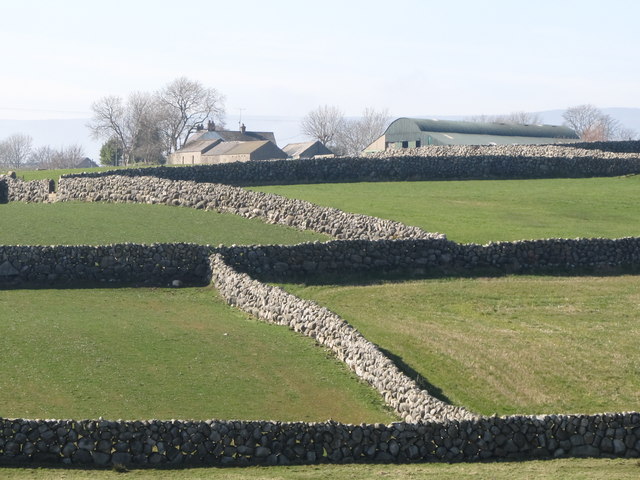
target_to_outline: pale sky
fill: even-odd
[[[225,96],[228,122],[242,115],[301,116],[320,105],[338,105],[347,116],[357,116],[365,107],[388,108],[391,116],[490,114],[558,109],[589,102],[599,107],[640,107],[640,2],[636,0],[538,0],[534,1],[502,0],[400,0],[246,1],[89,0],[0,0],[0,62],[0,119],[88,118],[91,104],[106,95],[126,96],[133,91],[155,91],[181,75],[216,89]]]

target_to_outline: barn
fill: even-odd
[[[285,146],[283,150],[288,156],[289,158],[296,159],[306,159],[328,157],[333,157],[334,153],[318,140],[299,143],[291,143]]]
[[[414,148],[431,145],[450,145],[541,144],[570,143],[579,141],[578,135],[568,127],[551,125],[531,125],[500,123],[486,123],[476,122],[407,118],[398,118],[390,124],[385,133],[365,149],[365,153],[376,152],[393,149]]]
[[[170,155],[167,163],[171,165],[190,165],[220,163],[239,161],[275,159],[284,159],[288,156],[275,144],[275,135],[271,132],[255,132],[247,131],[243,123],[239,131],[215,130],[211,121],[207,129],[198,130],[183,147]]]

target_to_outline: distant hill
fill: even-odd
[[[631,108],[615,107],[613,108],[605,108],[599,109],[604,113],[619,121],[625,127],[634,130],[639,138],[640,136],[640,108]],[[541,117],[544,124],[555,125],[561,125],[565,122],[562,116],[566,109],[551,110],[534,112]],[[426,115],[422,118],[436,118],[446,120],[464,120],[474,115],[460,116],[432,116]]]
[[[606,114],[617,120],[626,128],[632,129],[636,132],[636,136],[640,136],[640,108],[606,108],[600,109]],[[553,110],[537,112],[543,119],[545,124],[562,124],[564,120],[563,120],[562,115],[565,110]]]

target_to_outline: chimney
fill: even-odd
[[[207,126],[207,130],[210,131],[214,131],[215,129],[215,125],[213,121],[211,120],[209,120]]]
[[[241,133],[243,133],[243,135],[246,131],[246,127],[243,122],[240,128]]]

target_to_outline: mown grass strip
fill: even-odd
[[[640,176],[612,178],[474,181],[393,182],[255,187],[256,190],[278,194],[344,210],[398,221],[420,227],[427,231],[445,233],[450,240],[465,243],[487,243],[493,241],[509,241],[526,239],[596,237],[614,238],[640,235]]]
[[[163,470],[131,469],[125,474],[110,470],[88,470],[69,468],[48,469],[44,468],[1,468],[0,475],[7,480],[29,479],[34,480],[66,479],[71,480],[107,480],[123,478],[141,480],[172,479],[181,480],[239,480],[243,479],[260,480],[323,480],[327,478],[359,480],[381,479],[410,480],[426,479],[433,480],[455,480],[471,478],[478,479],[509,480],[549,479],[578,480],[590,479],[595,480],[636,480],[640,472],[640,462],[636,459],[557,459],[545,461],[478,463],[462,463],[454,464],[438,463],[402,465],[322,465],[279,467],[253,467],[233,469],[217,468],[193,468],[178,470]]]
[[[640,276],[613,277],[523,277],[444,279],[352,286],[314,286],[286,285],[287,289],[296,295],[312,299],[329,308],[357,327],[366,338],[383,348],[409,375],[422,381],[443,399],[482,414],[594,413],[637,410],[640,403],[640,293]]]
[[[205,245],[234,244],[293,244],[310,241],[326,241],[330,237],[310,231],[302,231],[286,226],[267,224],[258,219],[247,219],[239,216],[208,211],[160,205],[65,202],[49,204],[27,204],[19,202],[11,202],[0,206],[0,244],[9,245],[22,244],[33,245],[78,244],[99,245],[125,242],[140,243],[189,242]]]
[[[349,423],[393,421],[380,396],[360,381],[341,363],[308,339],[285,328],[261,323],[224,304],[213,288],[175,289],[114,289],[24,290],[0,291],[0,347],[4,360],[0,375],[0,417],[47,418],[172,419],[269,419],[287,421],[324,421],[330,418]]]

